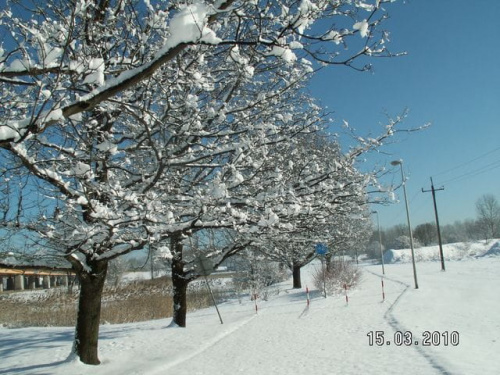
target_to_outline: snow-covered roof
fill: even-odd
[[[61,269],[67,270],[71,269],[71,264],[63,258],[41,257],[33,257],[20,255],[11,253],[7,253],[7,257],[5,254],[0,254],[0,267],[5,268],[38,268]]]

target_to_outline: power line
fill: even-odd
[[[463,174],[442,182],[444,184],[448,184],[453,182],[457,182],[463,179],[470,178],[468,177],[473,177],[482,173],[488,172],[492,170],[500,167],[500,160],[496,160],[498,161],[493,162],[474,170],[469,171]]]
[[[455,170],[472,163],[478,160],[495,152],[500,150],[500,147],[498,147],[494,149],[478,156],[473,159],[470,160],[460,164],[456,166],[441,172],[434,174],[434,176],[439,176],[450,172]]]
[[[485,165],[468,171],[457,176],[448,179],[440,184],[445,184],[456,183],[462,180],[476,176],[480,174],[500,168],[500,159]],[[500,146],[496,148],[455,166],[435,174],[432,176],[441,176],[473,163],[500,150]],[[423,204],[414,204],[417,198],[419,201],[422,197],[420,189],[409,200],[410,204],[412,204],[412,208],[415,207],[412,211],[413,215],[417,214],[422,210],[425,205]],[[403,216],[405,210],[403,209],[398,210],[396,214],[392,216],[391,220],[386,220],[386,225],[395,225]]]

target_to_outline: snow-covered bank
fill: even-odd
[[[368,374],[497,374],[499,368],[496,355],[500,350],[500,323],[497,317],[500,305],[498,294],[500,287],[500,257],[484,258],[448,262],[447,272],[441,272],[437,262],[417,262],[420,290],[413,289],[411,264],[390,264],[386,266],[385,290],[386,300],[382,302],[380,266],[364,266],[363,279],[358,289],[349,291],[349,305],[342,296],[324,298],[313,289],[311,305],[307,308],[305,290],[291,290],[291,281],[282,285],[280,294],[267,302],[258,301],[258,315],[252,301],[224,303],[219,307],[225,324],[220,324],[214,309],[207,309],[188,314],[188,328],[167,328],[169,319],[131,324],[102,326],[100,338],[100,366],[86,366],[74,361],[65,361],[71,348],[73,328],[49,328],[0,329],[0,374],[209,374],[345,374],[349,375]],[[421,346],[424,331],[459,332],[459,345]],[[420,341],[419,345],[399,346],[394,344],[394,331],[412,331],[414,341]],[[368,332],[383,331],[386,342],[381,346],[369,345]],[[304,270],[304,284],[312,288],[310,273],[317,265],[312,264]]]
[[[472,257],[495,256],[500,255],[500,240],[496,239],[486,241],[479,241],[445,244],[443,246],[443,252],[445,260],[460,260]],[[414,250],[416,261],[435,261],[440,260],[439,249],[439,245],[431,246],[416,248]],[[411,253],[410,249],[395,250],[391,249],[384,252],[384,263],[411,262]]]

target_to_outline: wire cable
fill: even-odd
[[[488,164],[477,169],[472,170],[467,172],[463,174],[452,178],[443,182],[442,183],[442,184],[446,184],[455,183],[464,179],[465,179],[476,176],[483,173],[488,172],[495,169],[500,167],[500,160],[496,161]]]
[[[498,147],[494,149],[478,156],[473,159],[470,160],[460,164],[456,166],[441,172],[435,174],[432,176],[438,176],[449,173],[450,172],[472,163],[495,152],[500,150],[500,147]]]

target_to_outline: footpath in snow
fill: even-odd
[[[361,266],[364,275],[357,289],[349,291],[348,306],[343,295],[325,298],[313,286],[310,275],[317,265],[313,264],[303,270],[304,285],[311,287],[311,304],[307,307],[305,290],[292,290],[290,282],[281,284],[281,292],[266,302],[258,300],[258,314],[252,301],[226,303],[219,306],[224,322],[221,326],[214,308],[188,314],[188,328],[167,328],[170,319],[130,324],[102,326],[100,338],[101,366],[86,366],[76,361],[67,361],[73,334],[73,328],[50,328],[0,329],[0,374],[218,374],[293,375],[306,374],[416,374],[479,374],[492,375],[500,373],[498,361],[500,328],[498,291],[500,287],[500,257],[448,262],[447,272],[441,272],[439,262],[417,262],[420,289],[414,289],[411,264],[386,265],[385,299],[382,303],[381,266]],[[457,346],[448,345],[422,346],[423,331],[458,332],[460,341]],[[397,346],[394,341],[395,331],[411,331],[418,344]],[[368,332],[384,332],[384,345],[369,345]]]

